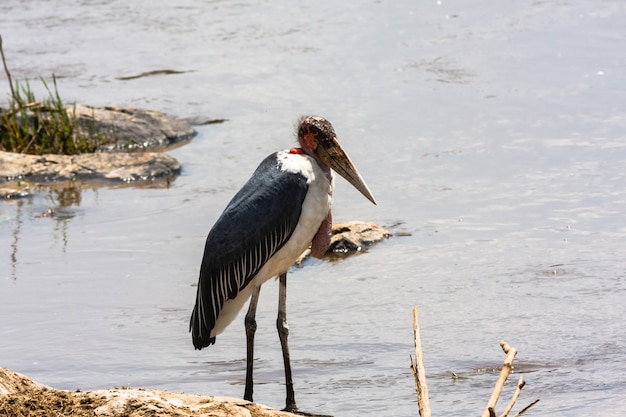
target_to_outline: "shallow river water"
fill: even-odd
[[[182,163],[183,173],[171,183],[140,186],[60,184],[53,189],[39,188],[27,199],[0,202],[0,364],[59,389],[96,389],[126,385],[212,395],[243,396],[245,349],[242,315],[207,350],[194,351],[187,329],[205,236],[222,209],[266,154],[294,145],[293,124],[301,113],[327,116],[379,202],[374,207],[341,178],[337,179],[334,220],[368,220],[387,226],[398,236],[342,261],[313,261],[290,274],[288,304],[296,398],[301,409],[342,416],[417,416],[417,406],[408,356],[413,353],[412,306],[419,305],[425,365],[434,415],[477,416],[486,404],[504,356],[498,344],[502,338],[518,349],[515,372],[501,402],[506,402],[520,373],[528,381],[515,410],[539,398],[530,416],[626,415],[626,133],[626,3],[619,1],[419,1],[317,2],[307,5],[286,1],[79,1],[5,0],[0,3],[0,29],[11,74],[43,94],[38,77],[57,76],[60,94],[67,102],[144,107],[198,120],[226,118],[225,124],[198,126],[198,136],[189,144],[169,152]],[[276,407],[284,406],[282,362],[275,326],[277,284],[272,280],[263,287],[258,314],[255,400]],[[181,72],[124,79],[160,69]],[[40,216],[52,206],[58,209],[55,217]],[[7,81],[0,77],[0,89],[8,97]]]

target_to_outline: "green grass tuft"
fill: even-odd
[[[7,67],[2,44],[2,38],[0,35],[0,51],[11,92],[9,106],[6,110],[0,109],[0,150],[4,151],[39,155],[44,154],[62,154],[69,155],[95,152],[100,145],[105,139],[92,128],[87,135],[79,133],[77,120],[75,114],[75,103],[70,111],[64,104],[58,92],[56,76],[52,74],[53,90],[42,77],[41,80],[48,93],[48,97],[38,101],[32,91],[28,79],[23,83],[13,82]]]

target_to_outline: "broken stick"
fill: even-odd
[[[515,404],[521,392],[521,390],[524,386],[525,385],[525,381],[523,380],[523,376],[520,376],[520,377],[516,386],[516,389],[513,396],[511,400],[500,417],[507,417],[509,413]]]
[[[413,373],[418,400],[419,411],[420,417],[431,417],[428,393],[428,389],[426,383],[425,372],[422,359],[422,350],[419,326],[418,321],[418,306],[413,307],[413,321],[415,352],[415,358],[411,357],[411,368]],[[517,350],[504,341],[500,341],[500,345],[506,355],[502,368],[494,389],[486,407],[480,417],[496,417],[495,406],[499,398],[505,383],[512,370],[512,366]],[[503,413],[499,417],[507,417],[517,400],[525,383],[521,375],[512,398]],[[540,401],[537,399],[517,413],[514,417],[519,417]]]
[[[495,414],[495,407],[506,381],[511,371],[513,361],[517,352],[517,350],[504,341],[500,341],[500,345],[506,354],[506,356],[499,376],[491,396],[486,407],[481,416],[482,417],[489,417]]]
[[[504,340],[499,343],[506,355],[501,371],[491,396],[486,407],[481,416],[482,417],[496,417],[495,406],[502,391],[504,385],[512,369],[512,364],[516,354],[517,350],[509,345]],[[507,417],[509,413],[515,404],[525,383],[522,376],[520,376],[514,395],[503,413],[500,417]],[[537,403],[540,400],[536,400],[514,416],[516,417],[520,416]]]
[[[411,356],[411,368],[414,376],[418,401],[419,413],[421,417],[431,417],[431,412],[429,402],[428,391],[422,357],[422,350],[419,327],[418,320],[418,308],[416,305],[413,309],[413,324],[415,348],[415,359]]]

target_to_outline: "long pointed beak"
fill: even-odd
[[[371,192],[355,166],[341,145],[336,138],[332,138],[331,142],[317,147],[317,153],[324,163],[344,178],[366,197],[369,200],[376,205],[376,202]]]

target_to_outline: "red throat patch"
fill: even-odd
[[[290,154],[304,154],[304,152],[302,148],[298,148],[294,147],[295,148],[291,148],[289,151]]]

